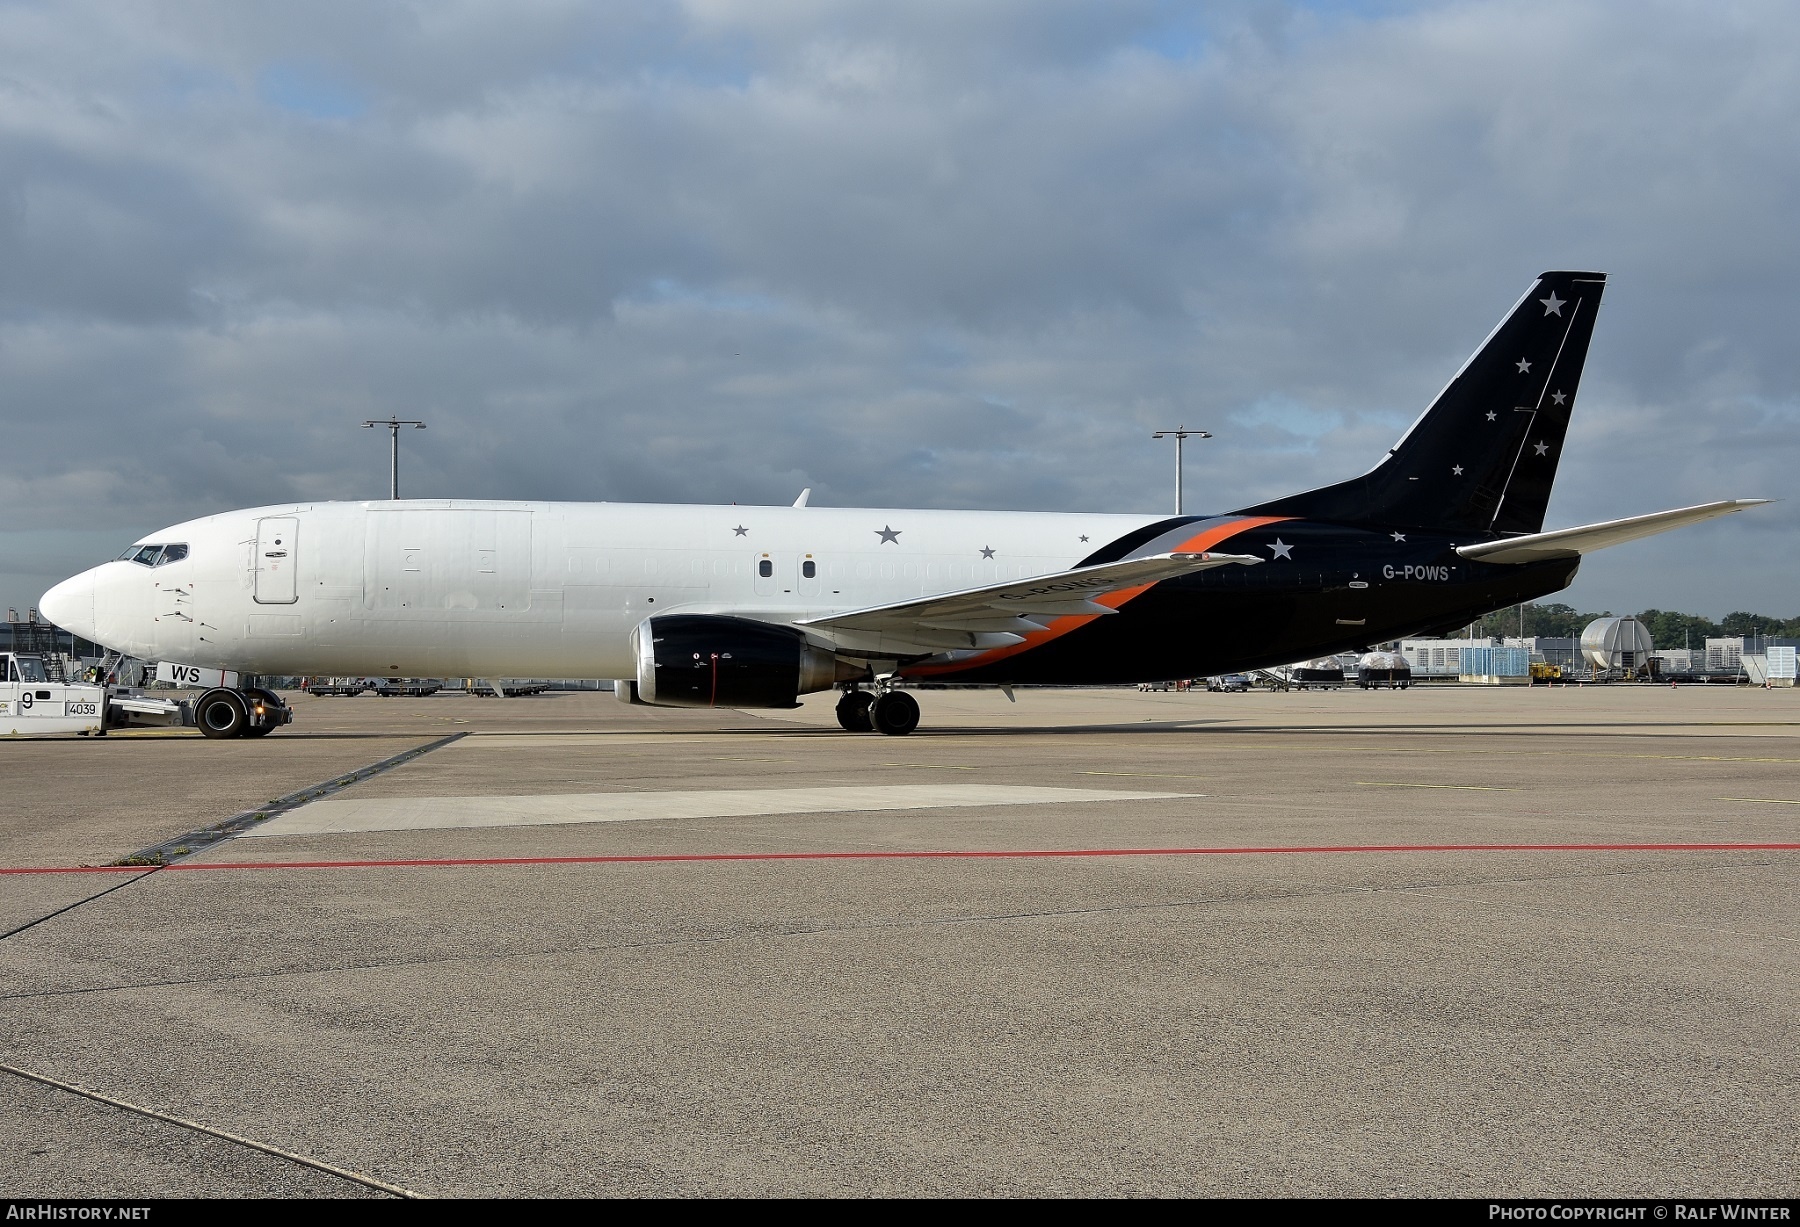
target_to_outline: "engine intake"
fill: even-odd
[[[838,682],[866,677],[866,666],[840,660],[832,650],[814,645],[797,629],[723,615],[671,614],[647,619],[636,631],[637,659],[636,700],[649,704],[690,707],[795,708],[800,694],[829,689]]]

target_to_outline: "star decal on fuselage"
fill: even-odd
[[[1561,307],[1568,301],[1559,299],[1553,291],[1549,297],[1543,300],[1538,300],[1545,308],[1545,315],[1561,315]]]
[[[1279,559],[1292,560],[1291,555],[1292,546],[1285,543],[1278,537],[1270,546],[1272,558]]]
[[[741,537],[747,536],[747,527],[740,525],[733,529],[734,535]]]
[[[1491,410],[1486,413],[1486,420],[1491,422],[1497,420],[1497,413]]]
[[[880,538],[880,543],[889,543],[898,544],[898,538],[901,530],[894,530],[889,526],[884,526],[884,528],[879,530],[874,530]]]
[[[1556,391],[1551,398],[1554,405],[1561,406],[1567,398],[1563,392]]]
[[[1390,535],[1396,543],[1404,543],[1406,540],[1406,534],[1396,531]]]
[[[982,547],[980,551],[983,558],[990,560],[995,557],[995,550],[989,547]]]
[[[1531,363],[1527,360],[1522,358],[1516,363],[1517,369],[1520,373],[1529,373],[1531,368]]]
[[[1548,449],[1548,445],[1544,442],[1540,441],[1535,444],[1535,455],[1542,456],[1547,455]]]
[[[1455,465],[1452,469],[1453,476],[1459,476],[1463,475],[1464,469],[1462,465]]]

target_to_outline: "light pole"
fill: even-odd
[[[1190,437],[1205,439],[1213,437],[1209,432],[1201,430],[1189,431],[1183,426],[1179,426],[1174,430],[1153,432],[1153,440],[1172,436],[1176,441],[1175,512],[1177,516],[1183,514],[1183,445],[1185,440]]]
[[[424,421],[391,418],[386,420],[369,420],[361,423],[362,428],[373,428],[380,427],[389,429],[391,436],[391,466],[390,499],[399,500],[398,485],[398,430],[405,425],[420,429],[426,428]]]

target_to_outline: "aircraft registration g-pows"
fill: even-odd
[[[1583,554],[1769,501],[1729,500],[1545,533],[1542,527],[1605,281],[1604,274],[1564,271],[1543,273],[1394,447],[1362,477],[1223,514],[1201,516],[818,508],[672,505],[421,500],[284,504],[198,518],[148,535],[121,556],[55,586],[40,606],[56,624],[130,656],[248,674],[617,678],[615,693],[626,702],[688,707],[792,708],[804,694],[841,688],[836,714],[845,730],[909,734],[921,714],[905,683],[1120,684],[1243,671],[1465,625],[1480,614],[1558,591],[1572,582]],[[196,724],[212,738],[264,733],[292,717],[268,691],[217,686],[194,702]]]

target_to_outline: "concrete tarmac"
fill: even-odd
[[[926,724],[907,739],[841,733],[820,698],[791,713],[627,709],[606,696],[296,699],[298,723],[262,741],[219,743],[169,733],[0,743],[0,867],[73,869],[105,863],[456,731],[469,735],[335,794],[400,816],[477,810],[603,813],[610,793],[638,819],[343,831],[296,820],[156,871],[1,875],[0,938],[0,1063],[311,1158],[348,1174],[332,1175],[0,1070],[1,1195],[376,1195],[353,1175],[425,1194],[1794,1196],[1799,1193],[1800,849],[1800,823],[1800,692],[1727,688],[1445,689],[1240,695],[1076,691],[920,692]],[[963,789],[956,805],[819,812],[809,797],[884,788],[898,799]],[[692,798],[769,789],[768,813]]]

